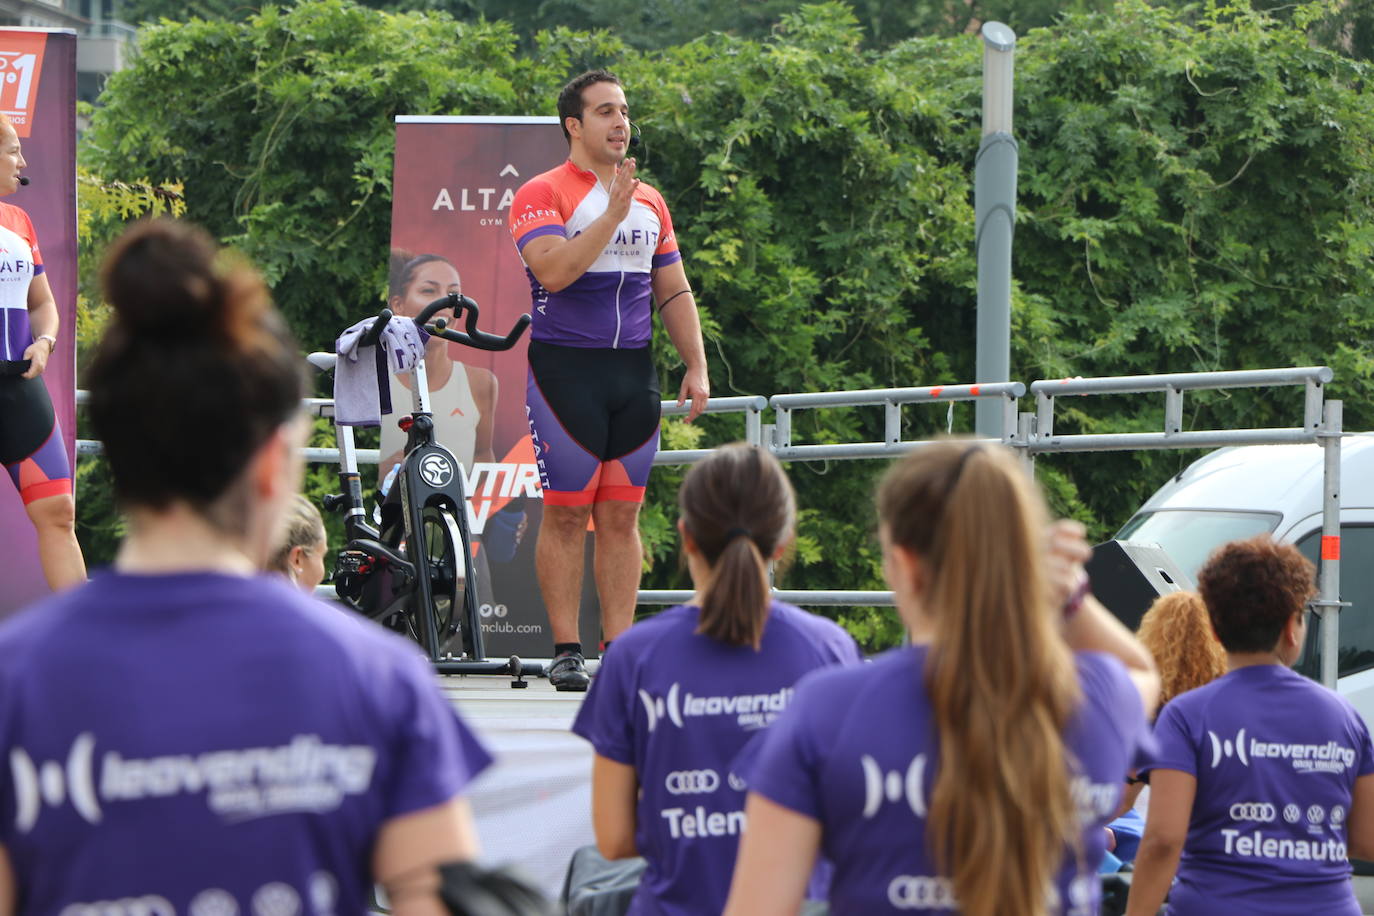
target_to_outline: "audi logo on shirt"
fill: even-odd
[[[1242,802],[1231,805],[1229,812],[1232,821],[1239,821],[1263,823],[1269,823],[1274,821],[1277,815],[1277,811],[1274,805],[1268,803],[1248,802]]]
[[[889,904],[897,909],[954,909],[958,905],[954,894],[952,882],[946,877],[899,875],[889,882],[887,895]]]
[[[715,791],[720,785],[720,778],[714,770],[708,769],[692,770],[675,771],[668,774],[665,780],[665,787],[670,794],[677,795],[705,794]]]

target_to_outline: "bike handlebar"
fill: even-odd
[[[472,348],[491,351],[503,351],[513,347],[530,323],[532,318],[528,313],[522,314],[505,337],[482,331],[475,325],[481,314],[477,303],[470,298],[456,293],[451,293],[428,304],[414,320],[417,326],[424,328],[428,333]],[[395,314],[388,308],[383,308],[360,340],[360,346],[372,346],[377,344],[383,331]],[[464,332],[449,328],[447,319],[440,318],[430,323],[436,314],[447,308],[453,308],[456,318],[466,312]]]
[[[384,308],[378,315],[371,326],[364,334],[359,343],[359,347],[376,346],[382,332],[393,316],[393,312],[388,308]]]
[[[480,312],[477,302],[470,298],[454,292],[429,303],[415,319],[416,324],[428,332],[444,339],[477,349],[492,351],[503,351],[513,347],[530,323],[532,318],[528,313],[522,314],[504,337],[482,331],[476,327]],[[457,331],[449,328],[447,319],[441,318],[429,323],[436,314],[447,308],[453,308],[455,321],[466,312],[464,323],[465,331]]]

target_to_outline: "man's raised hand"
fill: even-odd
[[[628,158],[617,165],[616,174],[609,188],[609,203],[606,211],[617,225],[628,216],[634,193],[641,182],[635,176],[637,166],[635,158]]]

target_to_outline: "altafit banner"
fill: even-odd
[[[504,336],[521,314],[531,310],[531,287],[508,231],[509,208],[516,191],[527,180],[562,163],[568,149],[555,117],[475,117],[398,116],[394,173],[389,304],[399,314],[414,314],[427,303],[455,289],[479,303],[481,328]],[[534,550],[543,504],[524,405],[527,335],[510,351],[494,353],[449,344],[445,357],[427,357],[426,368],[438,441],[453,452],[465,469],[469,527],[479,538],[476,561],[479,597],[487,656],[547,657],[552,654],[551,635],[534,568]],[[584,582],[581,623],[583,645],[593,647],[599,640],[599,611],[589,569]],[[394,417],[383,417],[380,474],[384,478],[404,443]],[[402,413],[410,407],[408,377],[392,382],[393,405]]]
[[[61,316],[58,342],[44,375],[73,469],[75,441],[76,208],[75,166],[76,36],[73,31],[0,28],[0,108],[16,126],[31,183],[3,200],[24,210],[34,225],[45,269]],[[39,563],[34,531],[8,473],[0,484],[0,577],[0,615],[14,610],[49,593]]]

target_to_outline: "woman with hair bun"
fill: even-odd
[[[1086,549],[1079,526],[1048,527],[1044,504],[1025,467],[1002,447],[948,440],[921,448],[896,463],[884,477],[877,498],[885,573],[912,642],[864,667],[820,672],[804,680],[749,771],[748,822],[726,911],[733,916],[797,913],[813,863],[821,853],[835,866],[829,897],[832,915],[958,911],[975,916],[1096,915],[1100,890],[1095,870],[1103,852],[1104,827],[1116,808],[1124,778],[1150,740],[1144,710],[1153,704],[1159,684],[1144,648],[1081,587]]]
[[[794,682],[815,668],[859,662],[856,643],[835,623],[770,598],[767,562],[779,557],[795,535],[795,497],[785,473],[773,455],[755,446],[733,445],[718,449],[690,469],[679,492],[679,533],[696,594],[691,601],[633,626],[612,643],[572,728],[593,745],[593,822],[599,851],[610,860],[643,855],[648,864],[629,910],[631,914],[717,914],[723,906],[744,821],[742,785],[730,766],[747,742],[769,726],[790,701]]]
[[[10,761],[0,777],[0,912],[367,913],[374,880],[385,887],[397,913],[436,913],[437,862],[471,858],[476,846],[468,808],[457,794],[491,759],[449,707],[411,643],[312,599],[276,576],[259,575],[301,478],[303,360],[257,273],[220,255],[207,233],[183,223],[153,220],[128,230],[112,247],[102,271],[104,295],[115,311],[89,367],[90,419],[105,448],[128,530],[110,571],[0,624],[0,741]]]
[[[0,202],[0,360],[0,463],[6,467],[36,532],[38,556],[48,586],[55,591],[83,582],[87,572],[76,534],[71,469],[60,427],[42,376],[57,345],[60,315],[44,267],[34,226],[23,209]],[[0,196],[12,195],[20,188],[20,171],[27,166],[16,130],[8,117],[0,112]]]
[[[1239,913],[1267,916],[1298,913],[1357,916],[1363,911],[1352,888],[1350,858],[1374,859],[1374,749],[1366,723],[1345,698],[1291,670],[1305,643],[1315,569],[1296,547],[1263,535],[1218,547],[1198,574],[1198,588],[1217,637],[1226,652],[1228,673],[1208,684],[1174,698],[1162,709],[1155,730],[1160,749],[1146,770],[1150,788],[1148,818],[1137,856],[1127,913],[1133,916],[1155,916],[1167,894],[1169,916]]]

